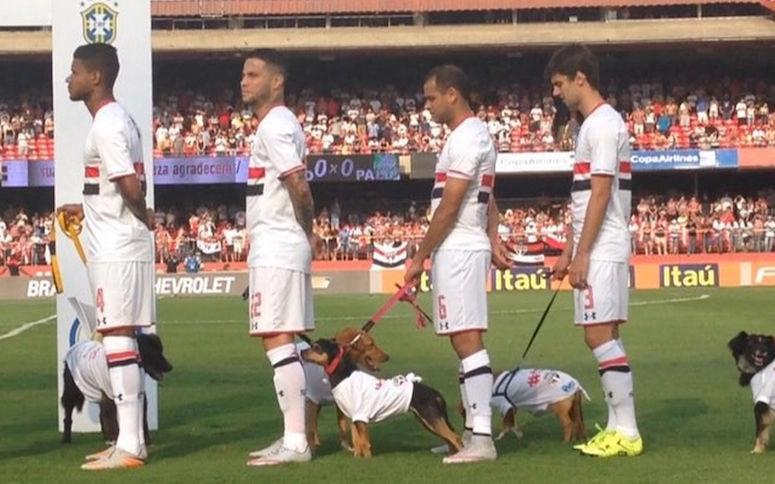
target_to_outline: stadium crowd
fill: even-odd
[[[775,191],[755,196],[725,196],[709,202],[692,196],[642,197],[634,204],[630,226],[633,253],[650,255],[745,252],[770,252],[775,250]],[[206,203],[189,212],[173,207],[158,211],[156,215],[157,262],[188,266],[187,259],[195,258],[197,264],[210,261],[230,262],[245,261],[248,247],[244,210],[236,205]],[[344,212],[336,201],[321,210],[316,218],[314,231],[317,237],[314,257],[318,260],[362,260],[371,258],[375,247],[395,247],[406,243],[409,258],[428,227],[427,206],[413,202],[406,208],[390,211],[368,213]],[[515,252],[526,251],[537,243],[549,248],[552,241],[563,241],[570,210],[564,201],[555,201],[507,208],[501,213],[499,231],[503,239]],[[42,265],[51,262],[47,244],[53,221],[50,213],[28,213],[24,208],[6,207],[0,219],[0,266]]]
[[[775,85],[761,80],[704,77],[702,81],[683,81],[677,76],[669,81],[650,80],[614,81],[603,88],[610,104],[620,111],[629,126],[633,148],[652,150],[670,149],[775,146],[775,113],[769,109],[775,105]],[[341,154],[391,152],[439,151],[447,134],[445,127],[432,121],[417,89],[403,89],[394,84],[383,84],[379,86],[323,89],[301,88],[290,93],[288,99],[305,131],[310,152]],[[155,94],[153,123],[155,156],[210,156],[246,154],[258,121],[250,109],[243,109],[235,97],[235,89],[217,83],[207,92],[189,88],[179,82],[165,82]],[[501,152],[572,150],[578,123],[563,114],[555,121],[560,107],[550,95],[545,82],[535,79],[527,83],[488,83],[488,88],[473,91],[474,104],[478,106],[477,116],[486,122]],[[52,159],[54,127],[50,95],[39,95],[46,90],[41,88],[37,93],[0,101],[0,141],[4,158]]]

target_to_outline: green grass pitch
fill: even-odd
[[[395,483],[581,482],[705,483],[754,482],[771,475],[775,454],[749,455],[754,439],[751,392],[737,385],[737,374],[725,343],[740,330],[772,333],[772,289],[723,289],[632,291],[630,321],[621,331],[633,367],[638,417],[645,444],[644,454],[635,458],[596,459],[580,456],[561,442],[561,428],[554,417],[518,416],[526,436],[519,441],[512,435],[497,444],[500,458],[494,463],[447,467],[427,449],[440,443],[409,415],[370,426],[374,458],[359,461],[339,450],[333,409],[324,409],[320,426],[322,445],[312,463],[276,468],[248,468],[247,452],[266,445],[281,434],[281,420],[272,388],[271,370],[258,341],[247,337],[246,306],[240,298],[171,298],[158,301],[159,330],[174,368],[160,389],[160,430],[154,433],[148,464],[143,469],[89,474],[78,469],[84,455],[102,448],[98,434],[75,434],[72,445],[62,445],[57,430],[55,324],[47,321],[0,343],[0,483],[119,482],[192,483],[268,482]],[[385,376],[413,371],[442,391],[453,409],[457,401],[456,361],[447,339],[436,337],[430,328],[416,330],[408,304],[399,306],[374,328],[373,335],[392,358],[382,369]],[[583,344],[581,330],[572,326],[570,295],[560,294],[524,365],[563,369],[578,378],[594,399],[584,404],[587,427],[592,432],[595,422],[604,423],[606,413],[593,357]],[[485,340],[495,369],[515,366],[551,293],[498,293],[490,296],[491,324]],[[316,300],[317,335],[330,336],[343,325],[359,325],[385,300],[385,296],[319,296]],[[4,302],[0,317],[0,335],[55,313],[53,302]],[[460,418],[452,416],[453,425],[460,431]],[[430,309],[429,296],[421,297],[422,304]]]

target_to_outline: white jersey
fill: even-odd
[[[630,258],[630,250],[628,224],[631,213],[631,165],[629,135],[621,116],[608,104],[602,104],[589,114],[582,124],[576,142],[573,182],[571,190],[574,248],[578,246],[591,193],[591,175],[613,176],[612,191],[601,228],[592,249],[591,259],[619,262],[628,262]]]
[[[498,409],[504,416],[509,409],[514,408],[529,412],[534,415],[539,415],[547,410],[548,405],[562,400],[581,390],[588,399],[586,392],[576,379],[564,372],[550,369],[534,369],[526,368],[501,374],[494,382],[491,402],[492,406]]]
[[[124,201],[116,181],[123,176],[137,176],[144,187],[145,183],[142,146],[139,128],[127,111],[115,101],[100,108],[97,112],[86,140],[84,156],[85,172],[84,176],[83,205],[85,220],[87,260],[97,262],[146,261],[152,262],[154,258],[153,237],[146,225],[133,214]]]
[[[435,172],[435,181],[431,197],[431,208],[432,214],[438,208],[447,179],[454,178],[469,180],[470,184],[464,197],[454,227],[436,250],[464,250],[469,251],[490,250],[491,246],[486,232],[488,221],[488,204],[493,191],[495,175],[496,150],[486,125],[474,117],[469,117],[459,124],[449,135],[439,156]]]
[[[750,382],[754,403],[762,402],[768,405],[775,411],[775,360],[766,367],[756,373],[753,377]]]
[[[336,403],[343,413],[354,422],[379,422],[393,416],[403,414],[408,411],[413,393],[414,382],[401,375],[388,380],[380,379],[361,371],[354,371],[350,376],[338,384],[332,391]]]
[[[69,349],[65,357],[65,362],[71,373],[78,388],[88,401],[99,402],[104,394],[113,400],[113,393],[104,346],[100,343],[89,340],[77,343]]]
[[[251,151],[247,184],[246,219],[250,236],[249,267],[273,267],[309,273],[311,264],[311,248],[307,237],[296,218],[289,193],[282,180],[293,173],[305,170],[305,136],[295,115],[283,105],[271,109],[259,123]]]
[[[298,342],[296,345],[297,354],[302,364],[305,375],[306,385],[305,396],[314,403],[320,405],[328,405],[333,404],[334,400],[329,381],[322,366],[314,363],[303,360],[300,352],[311,347],[305,342]]]

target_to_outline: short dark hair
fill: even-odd
[[[425,83],[433,79],[440,90],[444,91],[450,88],[454,88],[459,92],[466,102],[470,103],[471,89],[472,91],[471,82],[468,76],[460,67],[450,64],[445,64],[433,68],[426,76]]]
[[[245,60],[250,59],[259,59],[270,65],[284,77],[287,79],[288,75],[288,66],[285,57],[278,51],[274,49],[256,49],[246,55]]]
[[[574,43],[565,46],[557,50],[550,59],[545,72],[547,78],[551,78],[552,75],[559,74],[573,78],[579,72],[583,73],[586,77],[589,84],[595,89],[599,89],[600,79],[598,60],[589,48],[582,44]]]
[[[91,70],[96,70],[102,73],[105,79],[105,83],[108,87],[113,88],[119,72],[119,62],[116,48],[109,44],[97,43],[80,45],[73,54],[73,59],[80,59]]]

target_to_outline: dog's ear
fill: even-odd
[[[754,375],[754,374],[745,373],[741,372],[739,376],[739,384],[742,386],[748,386]]]
[[[727,343],[727,347],[732,351],[734,355],[738,355],[744,352],[745,346],[748,338],[748,334],[744,331],[742,331]]]

